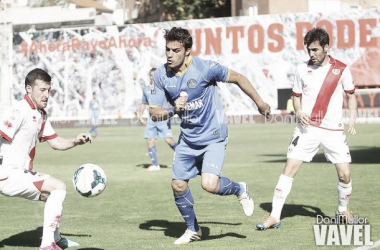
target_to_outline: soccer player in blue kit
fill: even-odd
[[[234,83],[255,102],[260,113],[268,117],[270,113],[270,106],[264,102],[246,77],[213,61],[205,60],[190,55],[192,44],[192,38],[188,30],[178,27],[174,27],[169,30],[165,30],[166,50],[167,63],[157,69],[153,77],[154,87],[150,105],[150,115],[153,121],[165,120],[176,114],[181,118],[181,132],[174,156],[171,185],[174,193],[175,202],[187,225],[187,231],[173,244],[185,244],[202,239],[202,232],[197,222],[193,206],[194,202],[188,183],[189,179],[194,178],[199,174],[201,175],[201,184],[203,189],[210,193],[223,196],[228,195],[236,195],[246,215],[251,216],[254,209],[254,203],[248,192],[248,186],[243,182],[236,183],[225,177],[220,176],[222,171],[228,138],[228,130],[222,106],[217,93],[217,81]],[[174,107],[167,109],[162,107],[163,100],[167,100]]]
[[[155,140],[160,137],[164,138],[167,144],[174,150],[177,144],[173,139],[170,120],[165,121],[157,122],[152,121],[149,116],[146,122],[142,117],[147,105],[149,105],[151,95],[154,95],[153,88],[153,83],[151,79],[150,85],[143,88],[142,102],[138,111],[137,116],[139,120],[142,124],[146,126],[144,136],[145,139],[147,139],[148,148],[148,152],[151,159],[152,163],[147,169],[147,171],[160,171],[160,166],[158,163],[157,152],[155,144]],[[170,106],[166,100],[160,105],[164,108],[169,108]],[[157,68],[152,68],[149,72],[150,80]]]

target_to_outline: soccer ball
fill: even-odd
[[[76,191],[81,195],[85,197],[93,197],[98,195],[103,192],[106,187],[107,178],[102,168],[96,165],[91,163],[86,163],[88,164],[81,165],[75,172],[73,176],[73,184]]]

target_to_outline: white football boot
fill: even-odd
[[[253,214],[254,210],[254,204],[253,200],[249,194],[248,191],[248,187],[246,183],[244,182],[239,182],[243,187],[244,185],[245,190],[239,197],[238,195],[238,200],[242,207],[246,216],[250,216]]]
[[[183,244],[187,244],[194,241],[200,241],[202,236],[202,232],[200,227],[199,230],[196,232],[193,231],[189,229],[187,229],[183,235],[174,242],[174,244],[178,245]]]

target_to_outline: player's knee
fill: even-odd
[[[218,191],[218,187],[217,183],[214,182],[210,180],[205,180],[207,181],[202,181],[202,188],[206,191],[210,193],[213,193],[214,194]]]
[[[172,188],[175,193],[182,193],[186,191],[187,187],[187,183],[183,181],[173,180],[171,184]]]
[[[149,147],[150,147],[154,146],[155,142],[155,139],[151,138],[148,138],[147,141]]]
[[[56,179],[53,186],[53,190],[61,190],[66,191],[66,186],[65,182],[61,181],[63,180]]]
[[[348,184],[351,180],[351,175],[349,170],[344,172],[339,174],[339,181],[345,184]]]

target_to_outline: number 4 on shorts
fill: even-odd
[[[292,139],[291,144],[295,146],[297,146],[298,140],[299,140],[299,136],[295,137],[297,138]]]

